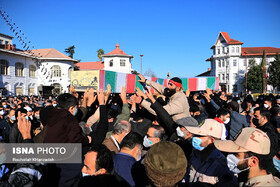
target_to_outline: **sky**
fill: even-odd
[[[115,49],[115,44],[119,43],[121,49],[126,53],[133,56],[132,68],[140,72],[141,59],[139,54],[143,54],[143,73],[149,69],[153,71],[157,77],[165,78],[169,71],[172,77],[193,77],[210,69],[210,63],[205,61],[213,53],[210,47],[214,45],[220,31],[228,32],[231,38],[244,42],[243,47],[275,47],[280,48],[280,0],[191,0],[104,0],[100,1],[90,0],[0,0],[0,8],[7,13],[12,20],[27,37],[34,49],[49,48],[54,48],[63,53],[66,48],[72,45],[76,46],[74,57],[82,62],[91,62],[98,61],[97,50],[101,48],[107,53]],[[0,15],[0,32],[15,37],[13,42],[19,49],[23,47]]]

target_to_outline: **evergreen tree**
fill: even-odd
[[[261,65],[257,65],[254,59],[250,59],[249,62],[249,69],[247,75],[247,86],[248,90],[250,90],[260,92],[262,89],[262,84],[261,69]]]
[[[73,56],[75,52],[75,46],[73,45],[71,46],[67,48],[66,48],[64,52],[67,53],[70,58],[73,58]]]
[[[280,88],[280,55],[277,53],[275,57],[275,60],[271,62],[270,63],[269,67],[268,68],[268,73],[269,75],[268,80],[268,84],[273,86],[274,90],[276,87]]]

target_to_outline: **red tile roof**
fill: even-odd
[[[280,48],[268,47],[242,47],[241,50],[241,55],[243,56],[247,55],[248,56],[262,56],[263,54],[264,49],[266,51],[266,55],[276,55],[274,54],[279,53],[280,55]]]
[[[35,55],[39,57],[46,58],[60,58],[73,59],[64,54],[53,48],[48,48],[46,49],[39,49],[31,50],[34,54]],[[27,53],[26,50],[25,52]]]
[[[103,57],[106,56],[124,56],[131,57],[131,58],[134,56],[128,55],[123,51],[119,48],[119,44],[117,42],[116,47],[117,48],[112,51],[106,54],[102,55]]]
[[[79,70],[95,70],[95,69],[97,70],[104,69],[104,63],[102,61],[98,61],[96,62],[82,62],[75,64],[77,65],[74,65],[79,67]]]
[[[241,42],[238,40],[231,39],[227,32],[221,32],[219,33],[223,36],[227,43],[227,44],[231,45],[229,44],[241,44],[242,46],[243,42]]]

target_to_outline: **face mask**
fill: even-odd
[[[82,173],[82,177],[90,176],[92,176],[86,173]]]
[[[7,105],[3,105],[4,108],[7,108]]]
[[[258,127],[259,125],[260,127],[259,120],[255,118],[254,118],[253,117],[252,121],[254,125]]]
[[[273,162],[274,166],[279,173],[280,171],[280,160],[279,160],[275,158],[273,158]]]
[[[224,124],[228,124],[230,122],[230,118],[227,118],[225,122],[224,120]]]
[[[15,115],[14,115],[10,118],[12,121],[16,121]]]
[[[74,117],[77,113],[78,109],[76,108],[73,114]]]
[[[203,147],[201,146],[202,140],[201,139],[197,137],[193,137],[192,140],[192,146],[197,150],[201,151],[205,149],[207,147]]]
[[[176,132],[179,137],[184,138],[185,138],[185,134],[181,129],[179,126],[176,128]]]
[[[0,113],[0,115],[4,115],[5,114],[4,110],[1,110]]]
[[[29,117],[27,116],[25,116],[25,119],[29,120]]]
[[[35,117],[39,120],[40,119],[40,115],[36,115]]]
[[[270,107],[266,104],[264,104],[264,107],[266,108]]]
[[[147,136],[147,135],[144,137],[143,144],[145,147],[151,147],[152,146],[152,142]]]
[[[164,90],[164,95],[168,97],[170,97],[176,93],[176,89],[172,89],[166,88]]]
[[[33,116],[29,116],[30,119],[33,120]]]
[[[232,172],[237,174],[242,172],[243,171],[247,170],[251,167],[246,168],[242,170],[238,169],[238,167],[237,167],[239,162],[243,160],[247,160],[247,159],[251,158],[251,157],[243,159],[239,159],[233,154],[229,154],[227,157],[227,164],[230,171],[232,171]]]
[[[53,107],[56,107],[57,105],[58,104],[53,104]]]

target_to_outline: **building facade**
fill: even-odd
[[[68,88],[70,84],[70,76],[72,69],[73,71],[74,63],[78,61],[71,58],[52,48],[48,49],[39,49],[28,51],[20,50],[15,47],[12,43],[13,37],[4,34],[0,34],[0,94],[5,95],[42,95],[45,90],[49,94],[57,94],[64,93],[68,92]]]
[[[102,56],[104,60],[103,61],[91,62],[81,62],[76,64],[79,68],[79,70],[104,70],[120,72],[125,73],[131,73],[133,69],[132,70],[131,58],[132,60],[133,56],[127,54],[119,48],[119,44],[117,42],[116,47],[113,51],[103,55]]]
[[[220,32],[217,39],[215,44],[211,48],[213,51],[213,55],[205,61],[211,62],[211,69],[210,76],[214,76],[219,77],[219,81],[220,89],[235,94],[239,94],[247,92],[245,87],[244,89],[243,83],[245,80],[245,74],[249,68],[249,61],[254,60],[259,65],[262,61],[263,51],[266,50],[266,64],[268,68],[270,62],[275,60],[276,53],[280,53],[280,48],[268,47],[242,47],[243,43],[238,40],[231,39],[227,32]],[[268,85],[268,92],[272,92],[272,87]]]

